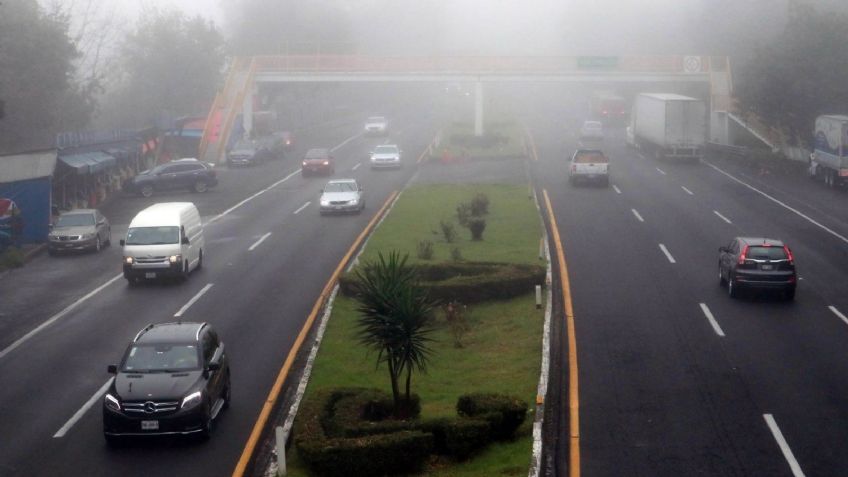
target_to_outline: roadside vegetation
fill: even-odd
[[[8,247],[0,253],[0,272],[13,268],[18,268],[23,266],[25,261],[24,254],[19,248],[13,247]]]
[[[524,139],[524,133],[519,123],[513,120],[500,120],[484,123],[484,135],[477,137],[474,133],[474,126],[472,122],[454,121],[441,131],[440,140],[431,153],[429,161],[455,162],[473,159],[498,159],[523,157],[526,153]]]
[[[373,472],[449,476],[526,475],[529,466],[532,446],[532,410],[540,368],[543,313],[535,308],[533,285],[544,282],[544,268],[537,257],[542,222],[524,187],[501,185],[427,185],[408,188],[370,240],[355,270],[344,276],[293,431],[287,464],[290,476],[377,474]],[[480,239],[474,240],[470,231],[462,227],[457,209],[460,204],[474,205],[476,217],[488,223]],[[439,224],[452,224],[457,232],[448,241]],[[455,260],[455,249],[462,249],[462,261]],[[386,326],[403,323],[415,326]]]

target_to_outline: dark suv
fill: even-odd
[[[721,285],[726,285],[730,296],[737,297],[741,289],[746,288],[768,289],[781,291],[787,300],[794,299],[797,281],[797,277],[792,252],[782,241],[768,238],[736,237],[727,246],[719,247],[719,279]]]
[[[195,159],[187,158],[173,161],[159,165],[150,170],[138,174],[124,183],[124,190],[139,194],[144,197],[151,197],[155,191],[185,189],[195,192],[204,192],[218,183],[217,174],[210,165]]]
[[[230,371],[228,358],[216,332],[206,323],[181,322],[149,325],[140,331],[129,345],[119,365],[108,365],[108,372],[116,375],[104,397],[103,406],[103,431],[108,444],[115,444],[123,436],[172,435],[198,435],[205,438],[209,436],[213,422],[221,410],[228,407],[230,402]]]

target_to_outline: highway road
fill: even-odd
[[[672,164],[644,158],[625,147],[623,129],[609,130],[604,146],[611,158],[611,188],[568,185],[566,167],[577,140],[562,127],[563,121],[536,122],[529,125],[538,148],[538,160],[532,163],[538,189],[548,190],[562,239],[571,284],[577,341],[581,470],[584,476],[715,476],[848,475],[848,362],[843,354],[848,342],[848,288],[845,281],[848,268],[848,196],[802,179],[757,174],[727,161],[714,160],[699,164]],[[778,237],[791,246],[801,278],[795,302],[787,303],[774,296],[754,294],[732,300],[718,283],[717,248],[739,235]],[[559,426],[558,458],[566,462],[568,449],[567,428]],[[568,402],[560,402],[561,412],[566,413]]]
[[[174,193],[145,198],[123,197],[103,209],[113,224],[114,246],[99,254],[55,257],[41,256],[22,269],[4,274],[0,309],[0,384],[0,476],[78,475],[95,476],[130,475],[230,475],[239,458],[262,405],[295,338],[328,278],[352,243],[392,191],[401,189],[416,170],[414,162],[436,133],[427,115],[395,115],[390,138],[361,137],[362,123],[346,122],[298,136],[298,150],[287,160],[236,170],[220,170],[220,185],[205,194]],[[170,439],[140,442],[116,450],[107,447],[102,436],[101,395],[109,378],[105,367],[119,360],[128,342],[145,324],[178,320],[211,322],[219,331],[231,358],[233,402],[218,422],[211,440],[204,443]],[[134,213],[152,202],[194,200],[204,218],[207,247],[203,268],[182,284],[153,284],[130,288],[120,274],[121,250],[117,244]],[[365,186],[367,208],[362,215],[320,217],[316,201],[327,178],[299,176],[299,159],[307,147],[332,147],[337,161],[335,177],[355,177]],[[366,154],[377,144],[396,141],[404,149],[407,167],[393,171],[370,171]]]

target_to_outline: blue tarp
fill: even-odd
[[[22,236],[17,239],[21,243],[45,242],[48,234],[51,208],[51,177],[45,177],[36,179],[24,180],[0,184],[0,199],[5,199],[14,203],[22,223]],[[7,217],[0,217],[0,242],[7,236],[11,241],[12,234],[11,212]],[[1,249],[4,244],[0,244]]]
[[[97,173],[107,169],[115,165],[117,161],[114,156],[101,152],[90,152],[85,153],[70,155],[59,156],[59,160],[70,167],[76,169],[77,174],[81,175],[88,174]]]

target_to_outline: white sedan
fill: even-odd
[[[322,191],[319,202],[319,210],[321,215],[332,213],[343,213],[350,212],[359,213],[364,209],[365,205],[364,191],[361,185],[354,179],[340,179],[329,181]]]
[[[386,118],[381,116],[374,116],[368,118],[365,124],[364,131],[366,135],[386,135],[388,132],[388,124]]]
[[[372,169],[388,167],[397,168],[402,167],[401,154],[402,152],[397,145],[380,145],[373,150],[370,157],[370,165]]]

